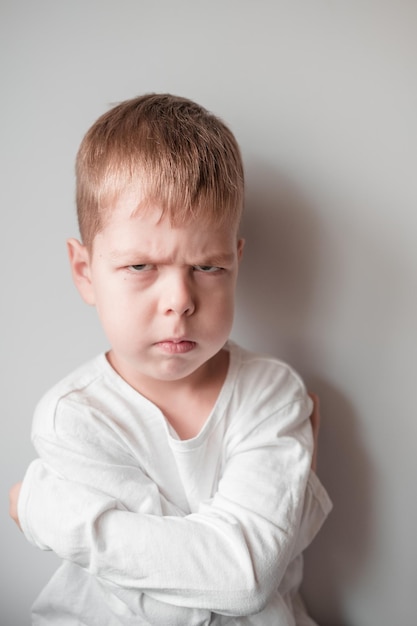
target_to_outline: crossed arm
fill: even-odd
[[[313,433],[314,443],[314,449],[312,459],[311,467],[314,472],[317,468],[318,444],[318,439],[320,424],[320,404],[319,397],[314,393],[309,393],[310,396],[313,401],[313,409],[310,418]],[[22,485],[22,481],[21,481],[14,484],[9,491],[9,514],[21,531],[22,531],[18,515],[18,501],[20,492]]]
[[[187,532],[195,547],[192,554],[186,555],[180,551],[184,536],[184,527],[180,512],[167,508],[163,518],[145,512],[139,516],[119,506],[114,498],[110,498],[105,494],[95,493],[91,510],[87,507],[82,513],[86,526],[95,524],[102,537],[112,540],[106,542],[106,555],[91,550],[81,555],[68,554],[59,540],[55,545],[48,540],[55,533],[46,527],[44,537],[48,539],[43,547],[53,549],[59,556],[73,560],[99,577],[107,578],[108,573],[101,561],[104,557],[113,564],[111,582],[117,585],[134,587],[138,590],[145,590],[155,602],[179,602],[175,588],[159,593],[158,587],[160,576],[144,575],[144,557],[149,565],[158,557],[157,553],[169,536],[170,546],[178,546],[178,553],[174,559],[180,563],[185,560],[184,567],[194,571],[215,569],[219,572],[219,564],[209,564],[207,554],[215,550],[221,562],[220,570],[234,572],[228,565],[233,560],[249,561],[242,566],[247,573],[251,571],[251,554],[246,545],[246,537],[242,535],[239,523],[235,523],[241,513],[232,502],[234,494],[227,493],[227,479],[224,493],[219,495],[196,515],[187,516]],[[206,588],[202,589],[200,598],[198,589],[193,589],[192,596],[187,601],[185,589],[181,593],[181,601],[188,610],[195,606],[228,614],[245,614],[259,610],[266,600],[259,588],[252,587],[252,597],[247,593],[254,581],[247,580],[247,588],[242,590],[242,596],[234,598],[232,605],[223,603],[223,597],[208,597]],[[71,513],[81,490],[87,487],[77,484],[76,499],[69,482],[47,472],[41,463],[36,470],[39,474],[40,484],[44,484],[45,507],[47,511],[49,494],[53,492]],[[270,523],[258,516],[255,523],[250,517],[245,520],[246,530],[253,539],[255,552],[265,552],[275,556],[274,543],[278,538],[284,553],[286,549],[286,535],[270,535]],[[132,562],[129,567],[130,577],[126,577],[126,552],[115,538],[120,537],[120,528],[123,528],[123,536],[134,536],[137,541],[131,556]],[[20,525],[17,506],[21,487],[20,482],[10,490],[10,515]],[[315,442],[317,440],[319,417],[318,398],[313,396],[314,408],[311,418]],[[291,555],[287,554],[286,558],[282,558],[281,572],[275,571],[274,579],[283,574]],[[153,549],[143,543],[144,538],[152,536]],[[266,595],[271,591],[263,580],[262,585]],[[316,445],[311,466],[316,465]],[[60,529],[59,535],[65,534],[65,527]],[[136,532],[140,520],[141,533]],[[206,580],[211,573],[204,571]],[[80,538],[85,539],[82,528]],[[258,528],[251,527],[253,522]],[[74,533],[73,527],[68,531]]]

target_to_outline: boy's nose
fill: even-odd
[[[171,275],[166,282],[166,290],[164,298],[164,303],[165,313],[174,313],[180,316],[187,315],[191,315],[195,309],[195,300],[191,283],[191,278],[183,275]]]

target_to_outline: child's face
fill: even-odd
[[[239,261],[242,253],[243,241],[237,239],[236,229],[225,226],[209,228],[191,220],[186,226],[172,227],[167,218],[160,219],[160,212],[157,207],[131,215],[136,203],[127,196],[119,200],[110,218],[101,232],[96,235],[91,253],[77,241],[71,239],[68,244],[74,279],[84,299],[95,306],[111,347],[109,358],[113,366],[131,385],[140,390],[151,381],[177,381],[186,379],[198,371],[204,373],[204,369],[222,348],[230,333],[233,321],[235,288]]]

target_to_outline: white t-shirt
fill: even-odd
[[[146,624],[170,626],[237,625],[287,626],[313,624],[304,611],[298,590],[302,574],[302,551],[311,542],[332,506],[316,475],[310,471],[313,442],[310,422],[311,402],[298,375],[287,365],[275,359],[250,353],[229,341],[230,362],[227,376],[212,412],[197,437],[180,441],[159,409],[129,385],[112,369],[104,353],[66,378],[45,395],[36,409],[32,438],[40,457],[28,467],[19,499],[19,518],[26,537],[41,549],[52,549],[64,562],[33,606],[33,624],[39,626],[53,625],[118,626]]]

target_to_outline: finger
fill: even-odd
[[[22,483],[20,482],[12,486],[9,492],[9,515],[15,522],[21,531],[21,527],[18,515],[18,501]]]

